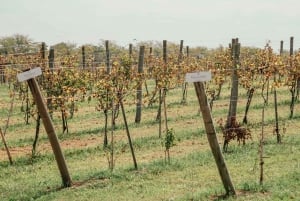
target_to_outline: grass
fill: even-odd
[[[265,126],[264,134],[266,139],[264,145],[264,180],[263,185],[258,184],[259,174],[258,143],[261,132],[261,121],[262,101],[259,94],[254,95],[248,118],[253,137],[253,141],[247,141],[246,145],[240,146],[235,142],[229,143],[229,152],[224,155],[232,180],[237,192],[237,197],[223,198],[224,190],[211,152],[205,135],[203,123],[193,88],[189,85],[188,103],[184,105],[180,104],[181,98],[181,89],[174,89],[167,94],[169,128],[175,129],[176,145],[170,149],[171,155],[171,164],[165,162],[162,140],[158,138],[158,126],[155,120],[157,109],[157,103],[152,107],[143,107],[142,123],[134,124],[135,112],[135,105],[129,105],[125,106],[138,164],[138,170],[133,170],[133,164],[121,114],[117,121],[115,133],[116,165],[113,171],[108,170],[107,156],[102,148],[104,125],[104,118],[103,113],[95,111],[95,100],[89,103],[85,102],[80,102],[79,110],[69,122],[70,134],[62,134],[58,113],[54,115],[54,123],[74,185],[70,188],[61,188],[61,178],[44,130],[42,128],[38,148],[38,153],[34,158],[30,156],[35,129],[35,124],[32,118],[29,125],[25,125],[22,114],[19,109],[20,101],[16,99],[14,111],[6,136],[7,142],[11,150],[14,164],[10,166],[1,143],[0,147],[0,200],[127,200],[232,200],[236,201],[249,200],[297,200],[300,196],[300,137],[297,131],[300,126],[299,117],[296,112],[295,118],[289,119],[289,94],[286,89],[279,90],[279,116],[281,128],[285,124],[286,128],[282,144],[276,144],[276,136],[273,135],[274,111],[271,95],[266,109]],[[215,123],[220,118],[226,119],[228,109],[229,89],[223,88],[220,99],[215,101],[212,112]],[[7,105],[10,100],[6,95],[8,91],[6,85],[0,86],[1,126],[3,126],[6,118]],[[246,99],[245,90],[240,90],[238,109],[238,119],[242,121]],[[216,123],[220,145],[223,141]],[[300,111],[297,103],[294,111]]]

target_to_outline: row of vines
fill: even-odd
[[[136,105],[136,114],[135,123],[140,123],[142,119],[142,108],[157,105],[158,109],[156,119],[159,125],[158,135],[161,139],[165,131],[165,147],[166,159],[170,159],[169,150],[173,146],[174,132],[168,125],[167,103],[169,91],[176,88],[182,88],[182,104],[188,103],[187,90],[187,84],[184,77],[187,72],[208,71],[212,72],[212,80],[204,84],[212,111],[214,101],[221,97],[224,84],[230,82],[232,86],[242,87],[247,90],[248,100],[245,109],[245,115],[242,121],[245,126],[248,122],[247,115],[253,94],[260,94],[267,104],[269,96],[269,90],[273,90],[276,102],[276,91],[280,88],[288,88],[291,95],[290,110],[290,119],[294,114],[294,106],[299,97],[300,85],[300,52],[294,54],[293,45],[293,38],[291,38],[290,53],[283,53],[283,41],[279,53],[275,52],[269,43],[263,48],[235,48],[235,40],[226,48],[222,48],[214,54],[206,57],[193,57],[183,51],[183,40],[178,48],[178,52],[170,54],[167,48],[167,41],[163,42],[162,56],[154,55],[151,47],[140,46],[138,51],[133,51],[131,46],[128,53],[112,57],[110,52],[109,41],[105,41],[105,57],[101,61],[97,55],[87,53],[83,46],[81,55],[60,55],[55,57],[55,49],[46,50],[45,44],[41,44],[41,49],[38,53],[0,55],[0,82],[9,86],[11,100],[19,98],[22,102],[21,110],[27,125],[32,118],[36,123],[36,129],[32,152],[34,156],[40,129],[40,123],[41,119],[31,95],[27,83],[16,82],[16,75],[26,70],[41,66],[43,73],[37,80],[42,92],[51,117],[54,118],[54,113],[60,114],[63,133],[69,133],[68,120],[73,117],[78,109],[77,103],[86,101],[95,103],[96,111],[102,113],[105,123],[103,142],[103,148],[108,154],[109,168],[114,169],[114,151],[113,147],[114,141],[113,133],[117,118],[121,112],[130,146],[135,168],[138,168],[134,153],[124,107],[131,105]],[[242,127],[236,118],[235,114],[229,112],[227,123],[219,122],[224,135],[224,151],[226,151],[229,141],[235,139],[244,143],[247,138],[251,136],[250,131]],[[281,142],[278,125],[276,121],[277,143]],[[231,102],[236,102],[237,97],[231,97]],[[1,134],[5,135],[5,128],[1,128]],[[277,104],[275,104],[275,114],[277,111]]]

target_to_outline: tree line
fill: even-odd
[[[29,53],[38,52],[41,46],[41,42],[37,42],[30,38],[29,36],[20,34],[13,34],[15,35],[0,37],[0,55],[11,54],[25,53]],[[55,54],[59,56],[60,55],[68,55],[81,54],[82,46],[84,46],[87,53],[93,54],[97,53],[101,53],[105,54],[105,39],[100,39],[98,44],[85,44],[80,46],[75,43],[67,42],[60,42],[56,44],[46,44],[46,49],[49,50],[51,48],[55,49]],[[210,55],[214,55],[215,52],[225,49],[222,45],[216,48],[209,48],[202,45],[191,47],[187,46],[183,50],[185,53],[195,57],[206,57]],[[151,51],[155,55],[162,55],[162,45],[161,41],[150,40],[148,41],[140,41],[135,43],[132,48],[132,52],[138,52],[140,46],[149,47],[149,50],[146,49],[145,51]],[[128,46],[123,46],[119,44],[115,41],[110,41],[110,51],[112,55],[119,55],[128,52],[129,46],[132,46],[132,44],[128,44]],[[179,47],[180,43],[168,41],[168,52],[178,52]]]

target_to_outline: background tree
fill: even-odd
[[[55,53],[57,56],[62,55],[70,55],[75,53],[76,51],[76,45],[75,43],[63,42],[59,42],[61,43],[57,43],[51,47],[55,49]]]
[[[36,43],[34,43],[32,39],[31,39],[27,36],[19,34],[16,34],[14,35],[0,38],[0,54],[7,54],[22,53],[26,53],[35,52],[39,50],[40,46],[40,44]]]

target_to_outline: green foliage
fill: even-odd
[[[76,44],[67,42],[60,42],[62,43],[58,43],[52,46],[52,48],[54,48],[56,56],[57,55],[69,55],[75,52],[76,48]]]
[[[0,54],[6,54],[19,53],[23,53],[27,52],[34,51],[39,48],[37,44],[33,44],[33,41],[27,36],[19,34],[16,34],[14,35],[0,38],[0,46],[1,44],[0,50]]]
[[[170,149],[171,147],[175,145],[175,136],[174,129],[168,129],[166,134],[165,137],[165,143],[164,143],[166,151]]]

